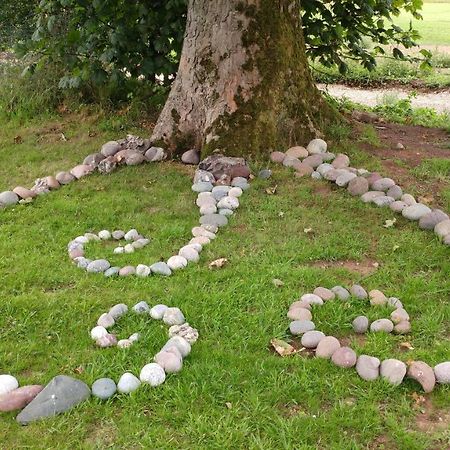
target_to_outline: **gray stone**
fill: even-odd
[[[138,302],[135,306],[134,304],[133,308],[132,308],[134,312],[138,314],[142,314],[147,315],[145,314],[150,314],[150,308],[146,301],[140,301],[142,302]]]
[[[338,176],[335,182],[339,187],[346,187],[349,183],[349,182],[357,177],[356,175],[352,173],[347,171],[347,172],[342,174]]]
[[[128,310],[128,306],[126,304],[120,303],[121,304],[117,304],[110,308],[109,313],[115,320],[126,314]]]
[[[316,357],[324,358],[328,359],[332,357],[333,353],[341,347],[340,343],[338,339],[332,336],[326,336],[325,338],[321,339],[316,349]]]
[[[47,417],[51,417],[68,410],[89,398],[91,393],[89,387],[82,381],[63,375],[60,375],[53,378],[47,385],[20,413],[16,419],[20,424],[25,425],[36,420]]]
[[[297,166],[301,164],[301,161],[297,158],[290,156],[286,155],[286,156],[283,161],[283,166],[288,167],[296,168]]]
[[[267,179],[271,177],[272,173],[273,172],[269,169],[262,169],[264,170],[260,170],[258,174],[258,177],[262,179]]]
[[[390,197],[394,198],[394,200],[398,200],[402,197],[403,193],[402,189],[400,186],[396,185],[394,185],[387,190],[386,195]]]
[[[319,165],[316,170],[321,176],[324,176],[328,171],[333,170],[333,166],[331,164],[327,163],[323,163]]]
[[[443,239],[450,234],[450,219],[449,219],[438,223],[435,227],[434,230],[435,234],[440,238]]]
[[[356,177],[351,180],[348,184],[347,191],[353,196],[360,196],[368,192],[369,187],[367,179],[363,177]]]
[[[367,381],[371,381],[377,379],[379,375],[380,360],[378,358],[367,355],[359,355],[356,366],[356,370],[360,377]]]
[[[357,356],[355,352],[349,347],[339,347],[333,354],[331,358],[332,362],[339,367],[344,368],[349,368],[355,365],[357,360]]]
[[[211,195],[212,193],[213,200],[220,201],[222,198],[227,197],[229,192],[231,188],[230,186],[215,186],[212,190]]]
[[[378,319],[373,322],[370,326],[370,331],[373,332],[383,332],[390,333],[394,330],[394,325],[391,320],[387,319]]]
[[[380,368],[380,373],[383,378],[393,385],[398,385],[402,382],[407,370],[406,365],[401,361],[394,359],[387,359],[382,362]]]
[[[338,154],[332,163],[332,166],[336,169],[342,169],[347,168],[350,164],[350,160],[348,156],[344,154]]]
[[[371,202],[376,198],[381,196],[385,196],[385,193],[381,191],[368,191],[361,196],[361,200],[365,203],[367,203]]]
[[[104,272],[104,276],[108,278],[111,277],[117,276],[119,272],[120,268],[120,267],[115,266],[109,268]]]
[[[367,292],[362,286],[355,284],[350,288],[350,294],[359,299],[364,299],[368,298],[368,296]]]
[[[106,400],[110,398],[114,395],[117,390],[116,384],[112,379],[108,378],[101,378],[97,380],[92,384],[92,395],[102,400]]]
[[[324,162],[329,162],[333,161],[336,157],[337,156],[333,153],[329,152],[324,152],[326,153],[321,153],[321,155],[323,159]]]
[[[381,191],[385,192],[389,190],[391,187],[395,186],[395,182],[393,179],[389,178],[381,178],[379,179],[374,181],[371,186],[371,189],[375,191]]]
[[[1,193],[0,194],[0,206],[7,206],[15,204],[19,202],[19,196],[15,193],[12,191],[6,191]]]
[[[340,300],[346,300],[350,298],[350,294],[346,289],[341,286],[336,286],[332,288],[331,291],[333,291]]]
[[[206,224],[215,225],[219,227],[227,226],[228,222],[228,221],[227,217],[219,214],[208,214],[201,217],[200,216],[199,223],[202,225]]]
[[[162,319],[164,323],[171,326],[174,325],[181,325],[185,322],[185,318],[183,314],[179,308],[174,307],[170,307],[165,310],[164,314]]]
[[[165,159],[166,155],[163,148],[157,147],[150,147],[145,153],[145,158],[150,162],[157,162],[161,161]]]
[[[146,159],[144,155],[143,154],[136,151],[130,150],[129,150],[125,153],[124,157],[125,163],[128,166],[134,166],[142,164]]]
[[[86,268],[87,272],[94,273],[99,273],[104,272],[108,269],[110,268],[110,262],[105,259],[99,259],[91,262]]]
[[[325,338],[325,334],[323,332],[315,330],[311,330],[313,331],[308,331],[304,333],[301,339],[301,345],[306,348],[316,348],[321,340]]]
[[[310,155],[322,153],[325,153],[327,150],[327,142],[322,139],[317,138],[310,141],[307,147],[307,150]]]
[[[397,200],[397,201],[392,202],[389,206],[391,210],[395,212],[400,213],[408,206],[405,202]]]
[[[200,152],[194,148],[183,153],[181,157],[181,161],[185,164],[194,165],[198,165],[200,161]]]
[[[409,206],[413,205],[417,203],[415,199],[411,194],[406,193],[404,194],[403,194],[400,200],[407,204]]]
[[[244,191],[248,189],[249,189],[250,186],[246,178],[240,177],[236,177],[232,179],[231,186],[234,187],[238,187],[242,189]]]
[[[199,193],[202,192],[211,192],[213,188],[213,186],[211,182],[199,182],[192,185],[192,190]]]
[[[417,203],[415,204],[407,207],[402,210],[402,215],[406,218],[414,221],[418,220],[423,216],[431,212],[431,209],[427,206],[421,203]]]
[[[114,156],[111,156],[107,157],[101,161],[100,162],[97,167],[98,171],[103,174],[109,174],[115,170],[117,166],[117,162]]]
[[[403,308],[403,304],[402,303],[398,298],[394,297],[389,297],[387,300],[387,304],[392,307],[397,308]]]
[[[61,185],[65,185],[68,184],[76,179],[75,176],[68,172],[65,172],[63,171],[56,174],[56,179]]]
[[[150,311],[150,315],[153,319],[157,320],[161,320],[163,317],[168,308],[166,305],[162,304],[158,304],[154,306],[153,306]]]
[[[302,164],[305,165],[307,165],[315,169],[320,166],[323,162],[323,159],[321,155],[319,154],[311,154],[313,155],[309,156],[303,160]]]
[[[214,175],[210,172],[204,170],[198,169],[195,170],[195,171],[193,183],[204,182],[211,182],[213,185],[216,181]]]
[[[289,326],[291,334],[296,335],[298,335],[306,333],[307,331],[311,331],[315,329],[315,325],[312,321],[308,320],[295,320],[297,321],[292,321]]]
[[[150,267],[151,272],[160,275],[167,276],[171,276],[172,272],[167,263],[163,262],[159,262],[152,264]]]
[[[91,167],[96,168],[98,165],[105,157],[103,154],[99,153],[94,153],[89,155],[83,160],[83,164],[93,166]]]
[[[438,209],[436,209],[422,216],[419,221],[419,227],[422,229],[433,230],[437,224],[445,220],[449,219],[449,215]]]
[[[322,175],[318,172],[317,171],[313,171],[311,174],[311,178],[318,180],[322,179]]]
[[[121,145],[116,141],[110,141],[102,145],[102,147],[100,153],[104,156],[106,157],[113,156],[118,152],[121,150]]]
[[[332,169],[330,170],[325,172],[325,173],[323,176],[326,180],[335,182],[338,177],[343,174],[347,173],[348,171],[344,169]]]
[[[381,196],[373,199],[373,201],[372,201],[376,206],[381,207],[387,206],[394,202],[394,200],[392,197],[386,196]]]
[[[437,382],[441,384],[450,384],[450,361],[446,361],[438,364],[434,367],[434,371],[436,379]]]
[[[369,321],[367,317],[365,316],[358,316],[353,320],[352,325],[355,332],[359,334],[364,334],[368,329],[369,325]]]

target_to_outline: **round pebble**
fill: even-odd
[[[315,325],[312,321],[308,320],[296,320],[291,322],[289,326],[291,334],[295,335],[299,335],[315,329]]]
[[[147,277],[150,275],[151,271],[149,266],[142,264],[138,264],[136,267],[136,275],[140,277]]]
[[[379,375],[380,360],[378,358],[367,355],[359,355],[356,366],[356,370],[360,377],[367,381],[371,381],[377,379]]]
[[[173,347],[167,350],[161,351],[155,356],[154,361],[162,367],[166,373],[176,373],[181,371],[183,365],[183,361],[180,355],[173,351]]]
[[[359,334],[364,334],[368,329],[369,325],[369,321],[367,317],[365,316],[358,316],[353,320],[352,325],[355,332]]]
[[[303,295],[302,295],[300,300],[305,302],[311,305],[323,305],[324,302],[323,302],[322,298],[315,294],[312,294],[308,293]]]
[[[436,379],[437,382],[441,384],[450,384],[450,361],[446,361],[448,362],[443,362],[438,364],[434,367],[434,371]]]
[[[341,286],[336,286],[332,288],[331,291],[334,292],[338,299],[342,300],[346,300],[350,298],[350,294],[346,289]]]
[[[96,326],[91,330],[90,335],[93,340],[97,340],[109,334],[106,328],[102,326]]]
[[[0,377],[0,395],[6,394],[10,392],[11,392],[19,387],[19,384],[17,380],[14,376],[7,374],[1,374]]]
[[[117,391],[117,387],[113,379],[107,378],[101,378],[97,380],[92,384],[92,395],[102,400],[106,400],[112,397]]]
[[[157,320],[161,320],[168,309],[168,308],[166,305],[162,304],[157,304],[150,309],[150,315],[153,319]]]
[[[387,319],[378,319],[371,323],[370,327],[370,331],[373,332],[383,332],[390,333],[394,330],[394,325],[391,320]]]
[[[369,292],[370,304],[373,306],[381,306],[386,304],[387,302],[387,298],[384,294],[384,293],[379,290],[375,289],[376,290],[372,290]]]
[[[381,377],[388,381],[391,385],[398,385],[402,382],[407,370],[406,365],[401,361],[394,359],[387,359],[382,362],[380,368],[380,373]]]
[[[318,288],[314,289],[313,294],[314,294],[318,296],[323,300],[326,301],[333,300],[335,297],[335,293],[329,289],[322,287],[316,287]]]
[[[418,220],[422,217],[431,212],[431,209],[427,206],[421,203],[417,203],[415,204],[407,207],[402,210],[402,215],[406,218],[414,221]]]
[[[141,383],[139,379],[131,373],[127,372],[120,377],[118,384],[117,382],[117,388],[118,392],[123,393],[130,393],[138,389]]]
[[[170,307],[165,311],[162,320],[168,325],[180,325],[184,323],[185,322],[185,318],[183,314],[179,308],[175,307]]]
[[[188,263],[187,259],[182,256],[176,255],[171,257],[170,257],[167,262],[167,266],[173,271],[179,270],[184,268],[186,267]]]
[[[288,319],[292,321],[298,320],[302,321],[303,320],[311,320],[312,318],[312,314],[309,309],[298,307],[297,307],[289,309],[287,315]]]
[[[365,299],[369,296],[368,295],[366,291],[362,286],[355,284],[350,289],[350,291],[351,295],[359,299]]]
[[[191,346],[189,342],[187,340],[180,336],[172,336],[163,347],[162,350],[166,350],[172,347],[176,347],[180,353],[183,358],[187,357],[191,351]]]
[[[128,310],[128,306],[125,304],[121,303],[115,305],[109,310],[109,314],[115,319],[117,319],[126,314]]]
[[[140,301],[142,302],[138,302],[135,306],[134,304],[133,308],[132,308],[135,313],[140,314],[149,314],[150,312],[150,308],[146,301]]]
[[[328,359],[331,358],[335,351],[341,347],[340,343],[338,339],[333,336],[327,336],[320,340],[316,349],[316,357],[324,358]]]
[[[150,386],[155,387],[160,385],[164,383],[166,376],[164,369],[160,365],[156,363],[149,363],[142,368],[140,374],[140,381],[143,383],[149,384]]]
[[[345,368],[349,368],[355,365],[357,360],[357,356],[355,352],[349,347],[339,347],[333,354],[331,358],[332,362],[339,367]]]
[[[398,308],[392,312],[391,315],[391,319],[394,324],[397,324],[403,321],[409,321],[410,319],[409,315],[405,309],[401,308]]]
[[[105,259],[98,259],[100,260],[95,260],[90,263],[86,268],[87,272],[94,273],[99,273],[104,272],[108,269],[110,268],[110,262]]]
[[[115,321],[113,317],[110,313],[103,313],[99,318],[97,322],[97,325],[105,328],[106,329],[112,327],[115,323]]]
[[[316,348],[320,342],[321,340],[325,338],[325,334],[323,332],[315,330],[311,330],[313,331],[308,331],[304,333],[301,339],[301,343],[303,347],[308,348]]]

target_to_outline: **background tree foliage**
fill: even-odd
[[[60,82],[60,87],[79,87],[84,81],[102,85],[107,82],[118,83],[133,79],[154,81],[155,76],[162,74],[166,83],[170,82],[177,69],[177,58],[181,50],[187,10],[187,0],[41,0],[36,11],[35,29],[31,40],[18,46],[22,54],[32,53],[37,63],[43,65],[53,62],[63,65],[65,73]],[[385,44],[393,44],[409,48],[415,45],[418,33],[411,28],[403,30],[391,21],[404,9],[418,19],[423,0],[309,0],[303,2],[299,14],[302,18],[308,55],[311,60],[317,60],[327,66],[338,65],[341,71],[346,71],[346,59],[355,59],[368,69],[375,68],[377,55],[386,55]],[[399,48],[394,47],[390,56],[399,59],[407,58]],[[424,51],[422,56],[429,57],[429,53]],[[368,47],[367,41],[374,43]]]

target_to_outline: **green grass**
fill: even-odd
[[[34,204],[6,209],[0,212],[0,339],[1,371],[16,374],[21,384],[46,382],[59,373],[75,376],[90,384],[98,377],[107,376],[117,379],[125,369],[138,373],[164,342],[166,329],[141,317],[128,316],[117,327],[121,335],[141,330],[145,338],[128,351],[94,349],[88,333],[100,314],[119,301],[132,305],[145,298],[150,304],[163,303],[179,306],[201,334],[181,372],[156,389],[143,387],[131,396],[119,396],[107,404],[91,399],[68,413],[21,428],[12,413],[0,415],[1,448],[145,448],[356,449],[375,448],[376,442],[385,442],[385,448],[413,449],[446,448],[450,443],[449,431],[420,432],[416,425],[413,393],[421,389],[410,379],[395,389],[380,381],[369,383],[360,380],[354,370],[338,369],[327,362],[298,355],[280,359],[267,348],[272,337],[288,339],[286,312],[289,304],[318,285],[331,286],[356,282],[401,298],[412,317],[413,333],[406,337],[369,335],[365,345],[353,340],[354,349],[384,358],[421,359],[433,364],[449,358],[449,251],[430,233],[424,232],[400,217],[392,230],[381,226],[393,213],[360,203],[336,188],[319,195],[315,190],[327,183],[295,179],[289,171],[275,167],[273,180],[255,180],[231,223],[202,254],[200,263],[169,278],[107,279],[80,271],[69,263],[65,246],[70,239],[87,231],[134,227],[154,239],[151,245],[131,256],[116,255],[110,259],[118,264],[167,258],[186,241],[198,218],[188,174],[193,170],[172,162],[121,169],[109,176],[94,175],[36,200]],[[30,185],[37,176],[68,168],[109,138],[121,136],[130,130],[113,131],[102,120],[78,116],[54,121],[53,128],[60,126],[70,139],[66,142],[36,136],[38,131],[48,129],[49,123],[2,125],[0,191],[19,184]],[[317,328],[340,337],[350,336],[350,320],[368,308],[354,298],[350,303],[331,302],[315,313]],[[381,264],[374,274],[366,276],[337,267],[324,270],[312,265],[315,261],[364,260],[369,259]],[[346,140],[331,150],[348,152],[356,166],[379,167],[379,162]],[[448,385],[427,396],[436,408],[448,411],[450,400]],[[110,256],[109,249],[97,243],[87,250],[94,256]],[[220,270],[209,270],[208,262],[226,256],[229,264]],[[415,349],[406,353],[399,350],[399,343],[408,340]],[[266,195],[265,187],[279,185],[276,195]],[[272,285],[273,277],[285,281],[281,289]],[[16,135],[23,136],[23,145],[12,144]],[[306,235],[302,230],[311,227],[315,232]],[[374,139],[368,130],[365,139]]]
[[[420,44],[437,45],[450,45],[450,34],[448,31],[450,28],[450,1],[444,1],[442,2],[425,2],[421,13],[423,17],[423,20],[411,19],[411,15],[403,12],[399,17],[394,19],[395,23],[396,23],[403,28],[408,28],[411,20],[414,28],[416,28],[421,34]]]

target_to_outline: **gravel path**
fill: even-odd
[[[332,85],[318,84],[319,89],[326,90],[333,96],[338,98],[345,97],[352,101],[370,106],[375,106],[383,102],[384,98],[395,98],[400,99],[407,98],[411,91],[399,88],[360,89],[338,84]],[[432,108],[439,112],[450,112],[450,90],[433,93],[418,93],[416,97],[412,98],[412,103],[413,107],[427,107]]]

